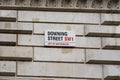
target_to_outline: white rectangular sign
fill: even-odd
[[[45,46],[59,46],[70,47],[74,47],[75,45],[75,41],[76,43],[75,38],[75,32],[73,31],[64,31],[60,30],[62,31],[58,30],[46,30],[45,33]]]

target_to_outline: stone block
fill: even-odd
[[[35,47],[34,50],[34,61],[50,61],[65,62],[85,62],[85,54],[84,49],[80,49],[68,48],[49,48]]]
[[[118,56],[120,56],[119,52],[120,54],[120,51],[118,50],[105,50],[91,49],[86,49],[86,62],[91,64],[95,64],[93,63],[98,64],[120,64],[120,57]]]
[[[9,61],[0,61],[0,75],[3,76],[14,76],[16,72],[16,62],[11,61],[13,62]]]
[[[68,12],[70,13],[66,12],[52,12],[38,11],[40,12],[36,11],[37,12],[33,11],[18,11],[18,21],[23,21],[38,22],[50,22],[65,23],[82,23],[95,24],[99,24],[100,22],[100,14],[98,13],[82,13]]]
[[[116,28],[116,32],[115,30],[116,34],[115,35],[114,33],[115,37],[120,37],[120,26],[117,26]]]
[[[120,78],[120,65],[104,65],[104,69],[103,67],[104,71],[104,76],[105,80],[119,80]]]
[[[117,28],[119,28],[119,26],[107,26],[93,25],[86,25],[85,28],[85,34],[86,36],[95,37],[116,37],[120,36],[119,32],[117,31],[116,33]]]
[[[13,10],[0,10],[0,21],[14,21],[15,23],[17,15],[17,11]]]
[[[34,46],[44,46],[45,42],[44,39],[44,35],[18,35],[18,45]],[[101,46],[101,42],[100,38],[96,37],[92,38],[94,37],[76,37],[76,46],[74,47],[87,48],[100,48]]]
[[[118,14],[101,14],[101,24],[106,25],[119,25],[120,23],[120,15]]]
[[[32,34],[33,28],[33,23],[26,23],[18,22],[17,30],[18,28],[19,32],[17,33],[28,34]]]
[[[50,77],[46,78],[42,77],[44,78],[38,77],[9,77],[5,76],[4,78],[4,76],[0,76],[0,80],[94,80],[92,79],[75,79],[71,78],[73,79],[67,78],[48,78]],[[96,80],[101,80],[99,79],[93,79]]]
[[[32,23],[23,23],[19,22],[18,24],[15,22],[0,22],[0,33],[7,33],[20,34],[32,34],[32,31],[33,27]]]
[[[100,48],[101,46],[101,39],[97,37],[76,37],[76,47],[85,48]]]
[[[0,34],[0,45],[6,45],[15,46],[16,44],[16,34]]]
[[[76,35],[84,35],[84,25],[72,24],[59,24],[45,23],[35,23],[34,26],[34,33],[37,34],[44,34],[45,30],[72,30],[76,32]]]
[[[82,78],[86,79],[84,78],[90,79],[88,78],[95,79],[101,79],[102,77],[102,66],[100,65],[92,65],[88,64],[90,65],[84,64],[77,64],[71,63],[73,64],[65,63],[53,63],[37,62],[18,62],[17,65],[18,63],[17,68],[17,76],[39,76],[50,77],[54,77],[58,78],[56,77],[69,78],[78,78],[78,79]]]
[[[105,49],[118,49],[119,51],[120,47],[120,38],[102,38],[102,48]]]
[[[31,47],[18,47],[4,46],[0,46],[0,60],[16,60],[14,61],[21,60],[28,60],[26,61],[31,60],[32,60],[33,54],[33,48]]]
[[[18,34],[18,45],[22,45],[31,46],[44,46],[44,36],[42,35],[27,35],[29,34],[25,35],[20,34],[19,36]]]

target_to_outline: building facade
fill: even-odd
[[[119,27],[120,21],[120,0],[0,0],[0,80],[120,80],[120,25]],[[49,44],[49,40],[52,41],[52,44]],[[49,33],[50,30],[53,33]],[[64,39],[65,37],[65,41],[61,41]],[[47,37],[50,36],[50,38]]]

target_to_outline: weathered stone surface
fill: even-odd
[[[17,15],[17,11],[13,10],[0,10],[0,16],[3,17],[16,17]]]
[[[120,15],[118,14],[101,14],[101,24],[108,25],[119,25],[120,23]]]
[[[76,47],[87,48],[100,48],[101,46],[101,42],[100,38],[96,37],[76,37]]]
[[[24,1],[19,0],[15,0],[15,5],[18,6],[24,6],[24,7],[26,6],[30,6],[30,2],[32,1],[28,0],[22,0]]]
[[[17,26],[17,23],[15,22],[0,22],[0,33],[7,33],[20,34],[31,34],[32,33],[33,25],[32,23],[23,23],[19,22]]]
[[[0,60],[32,60],[33,54],[33,48],[31,47],[14,47],[8,46],[10,47],[4,46],[0,46]]]
[[[120,26],[117,26],[116,28],[116,32],[115,37],[120,37]]]
[[[45,23],[35,23],[34,26],[34,33],[37,34],[44,34],[45,30],[72,30],[76,32],[76,35],[84,35],[84,25],[72,24],[59,24]]]
[[[120,53],[119,55],[120,51],[118,50],[104,50],[90,49],[86,49],[86,59],[87,63],[92,63],[90,64],[94,63],[93,64],[95,63],[100,64],[98,63],[103,64],[120,64]]]
[[[28,34],[32,34],[33,28],[33,23],[26,23],[18,22],[17,29],[20,31],[17,33],[21,32],[19,33]]]
[[[107,13],[105,12],[110,13],[119,13],[119,0],[113,1],[115,0],[101,0],[103,1],[95,0],[96,1],[92,0],[82,0],[84,1],[80,0],[31,0],[33,1],[29,0],[21,0],[23,1],[19,0],[1,0],[0,3],[1,3],[0,6],[1,10],[2,8],[7,9],[13,9],[28,10],[42,10],[49,11],[47,10],[56,11],[68,11],[83,12],[97,12],[101,13],[102,12]]]
[[[120,65],[104,65],[104,69],[103,67],[104,71],[104,76],[105,80],[119,80],[120,78]]]
[[[0,21],[16,21],[17,13],[17,11],[13,10],[0,10]]]
[[[120,30],[118,30],[119,28],[119,26],[107,26],[93,25],[85,25],[85,34],[86,36],[97,37],[119,37],[120,35],[120,31],[119,33]]]
[[[120,38],[102,38],[102,48],[105,49],[118,49],[119,51],[120,47]]]
[[[16,62],[4,61],[0,61],[0,75],[3,76],[14,76],[16,72]]]
[[[37,12],[33,11],[19,11],[18,14],[18,21],[25,21],[40,22],[53,22],[68,23],[84,23],[95,24],[99,24],[100,22],[100,14],[96,13],[82,13],[68,12],[70,13],[66,12],[52,12],[38,11],[40,12],[36,11]],[[24,16],[25,15],[27,16]]]
[[[4,76],[0,76],[0,80],[101,80],[99,79],[76,79],[64,78],[48,78],[50,77],[46,78],[44,78],[38,77],[40,78],[36,77],[9,77],[5,76],[4,78]]]
[[[0,34],[0,45],[16,45],[16,34]]]
[[[47,48],[35,47],[34,50],[34,61],[51,61],[66,62],[85,62],[85,54],[84,49],[80,49],[68,48]]]
[[[0,34],[0,38],[1,36],[0,41],[6,41],[15,42],[16,40],[16,35],[14,34]]]
[[[18,45],[22,45],[31,46],[44,46],[44,36],[42,35],[18,35]]]
[[[18,45],[22,45],[31,46],[44,46],[44,36],[42,35],[18,35]],[[91,37],[76,37],[76,46],[74,47],[87,48],[100,48],[101,47],[101,43],[100,38],[94,37],[95,38]]]
[[[17,75],[20,76],[41,76],[56,77],[62,77],[66,78],[64,77],[68,78],[66,77],[73,78],[90,78],[94,79],[92,78],[101,79],[102,77],[102,66],[100,65],[92,65],[88,64],[90,65],[84,64],[76,64],[72,63],[74,64],[62,63],[50,63],[38,62],[40,63],[36,62],[18,62]]]
[[[7,30],[12,29],[14,29],[12,30],[17,29],[17,23],[15,22],[0,22],[0,29],[9,29]]]
[[[27,23],[23,22],[25,23],[19,22],[18,23],[18,27],[17,28],[21,30],[33,30],[33,23]]]

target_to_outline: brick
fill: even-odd
[[[32,60],[33,54],[33,48],[31,47],[19,47],[15,46],[17,47],[4,46],[0,46],[0,60],[16,60],[14,61],[19,60]]]
[[[34,46],[44,46],[44,35],[18,35],[18,45]],[[100,48],[101,46],[101,42],[100,38],[94,37],[95,38],[91,37],[76,37],[76,46],[74,47],[87,48]]]
[[[84,49],[80,49],[68,48],[45,48],[35,47],[34,50],[34,61],[51,61],[66,62],[85,62],[85,56]]]
[[[102,48],[105,49],[118,49],[119,51],[120,47],[120,38],[102,38]]]
[[[119,80],[120,78],[120,65],[104,65],[104,76],[105,80],[116,80],[114,79]]]
[[[19,34],[31,34],[32,32],[33,27],[32,23],[20,23],[19,21],[18,26],[16,22],[0,22],[0,33],[6,33]]]
[[[36,11],[37,12],[33,11],[35,12],[31,11],[18,11],[18,21],[28,21],[32,22],[30,21],[35,22],[53,22],[68,23],[84,23],[95,24],[99,24],[100,22],[100,14],[96,13],[82,13],[68,12],[70,13],[66,12],[52,12],[38,11],[40,12]],[[25,15],[27,16],[24,16]]]
[[[44,46],[44,36],[42,35],[18,35],[18,45],[22,45],[31,46]]]
[[[100,38],[96,37],[76,37],[76,47],[85,48],[100,48],[101,46],[101,42]]]
[[[93,63],[100,64],[120,64],[120,56],[119,58],[120,54],[119,55],[120,51],[118,50],[104,50],[90,49],[86,49],[86,59],[87,63],[90,63],[95,64]]]
[[[0,34],[0,45],[14,45],[12,46],[16,45],[16,34]]]
[[[95,37],[116,37],[120,36],[119,32],[117,31],[116,31],[118,27],[119,29],[119,26],[107,26],[93,25],[86,25],[85,28],[85,34],[86,36]]]
[[[120,23],[120,19],[119,14],[101,14],[101,24],[106,25],[119,25]]]
[[[0,75],[3,76],[14,76],[16,72],[16,62],[4,61],[0,61]]]
[[[55,30],[72,30],[76,32],[76,35],[84,35],[84,25],[70,24],[59,24],[45,23],[35,23],[34,26],[34,33],[37,34],[44,34],[45,30],[52,30],[50,29]]]
[[[60,63],[52,63],[38,62],[40,63],[36,62],[18,62],[17,73],[18,76],[39,76],[54,77],[59,77],[68,78],[66,77],[73,78],[88,78],[86,79],[90,78],[95,79],[93,78],[97,79],[101,79],[102,77],[102,66],[100,65],[94,65],[80,64],[76,64]]]
[[[17,11],[13,10],[0,10],[0,21],[16,21],[17,13]]]

